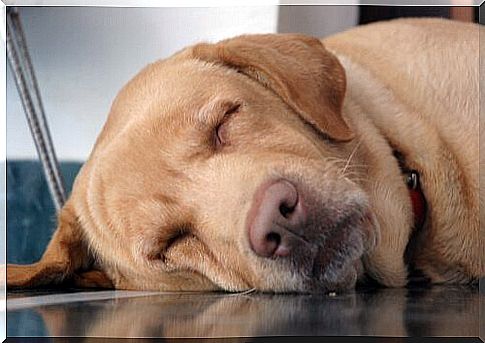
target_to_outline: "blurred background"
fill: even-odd
[[[478,22],[478,8],[464,7],[364,6],[246,6],[242,7],[171,8],[51,7],[21,7],[19,11],[37,78],[52,137],[66,186],[69,190],[79,169],[88,156],[107,116],[112,101],[121,87],[147,64],[170,55],[188,45],[202,41],[214,41],[244,33],[298,32],[321,37],[358,25],[380,20],[409,16],[434,16]],[[6,166],[7,188],[6,198],[1,199],[7,203],[7,262],[12,263],[29,263],[39,259],[56,225],[55,210],[26,120],[10,67],[7,66],[7,125]]]

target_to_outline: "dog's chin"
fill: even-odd
[[[310,246],[303,246],[300,252],[306,257],[293,260],[289,273],[291,280],[299,280],[294,283],[294,292],[313,293],[320,293],[349,291],[354,288],[358,279],[363,276],[364,272],[362,257],[374,248],[378,228],[373,213],[368,212],[363,215],[357,215],[355,220],[351,220],[347,226],[335,228],[335,232],[329,232],[312,242]]]
[[[363,206],[348,217],[349,219],[345,226],[335,229],[334,235],[343,239],[334,239],[329,242],[325,242],[314,260],[313,273],[317,278],[327,289],[340,290],[354,288],[357,280],[363,276],[364,272],[362,257],[371,252],[376,246],[379,239],[379,225],[376,217],[372,210],[367,206]],[[335,242],[337,246],[332,246],[331,242]]]
[[[313,292],[345,291],[354,288],[357,280],[362,274],[362,267],[361,258],[364,252],[362,248],[362,244],[350,245],[350,244],[343,248],[344,252],[339,254],[329,265],[320,264],[322,260],[326,260],[326,252],[319,252],[314,261],[312,268],[313,283],[310,286]]]
[[[341,271],[338,278],[334,281],[330,282],[330,281],[324,278],[315,279],[315,281],[308,284],[307,289],[303,292],[312,293],[317,293],[342,292],[346,292],[351,290],[355,288],[356,283],[359,276],[358,271],[353,264],[349,264],[345,269]]]
[[[306,271],[287,271],[281,279],[284,284],[264,288],[260,290],[264,292],[281,293],[297,293],[322,294],[332,292],[347,292],[354,289],[358,279],[363,275],[363,270],[362,263],[360,258],[354,259],[349,259],[343,263],[339,267],[325,268],[320,266],[318,260],[320,256],[317,256],[312,266]]]

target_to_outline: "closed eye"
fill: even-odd
[[[240,103],[230,103],[227,108],[221,121],[216,127],[214,131],[214,144],[216,149],[220,149],[225,146],[230,144],[229,136],[228,131],[228,123],[231,118],[233,114],[237,113],[240,109],[241,105]]]
[[[168,239],[164,245],[162,252],[160,254],[160,258],[164,263],[165,261],[165,256],[167,252],[171,249],[177,244],[188,238],[194,236],[186,229],[180,229],[176,231],[175,231],[172,236]]]

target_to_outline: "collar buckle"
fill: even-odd
[[[406,184],[408,188],[412,204],[414,217],[414,229],[421,229],[424,225],[426,217],[427,209],[427,203],[421,188],[420,181],[419,173],[415,170],[407,170],[403,171],[406,180]]]

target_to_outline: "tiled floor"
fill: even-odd
[[[23,292],[9,292],[7,306],[7,336],[43,336],[148,337],[212,337],[302,335],[438,336],[479,336],[479,325],[484,325],[483,319],[479,320],[480,299],[483,311],[484,294],[479,294],[478,288],[446,287],[367,290],[333,296],[325,295],[290,295],[203,293],[163,293],[111,291],[82,292],[71,290],[55,294],[51,291]]]

